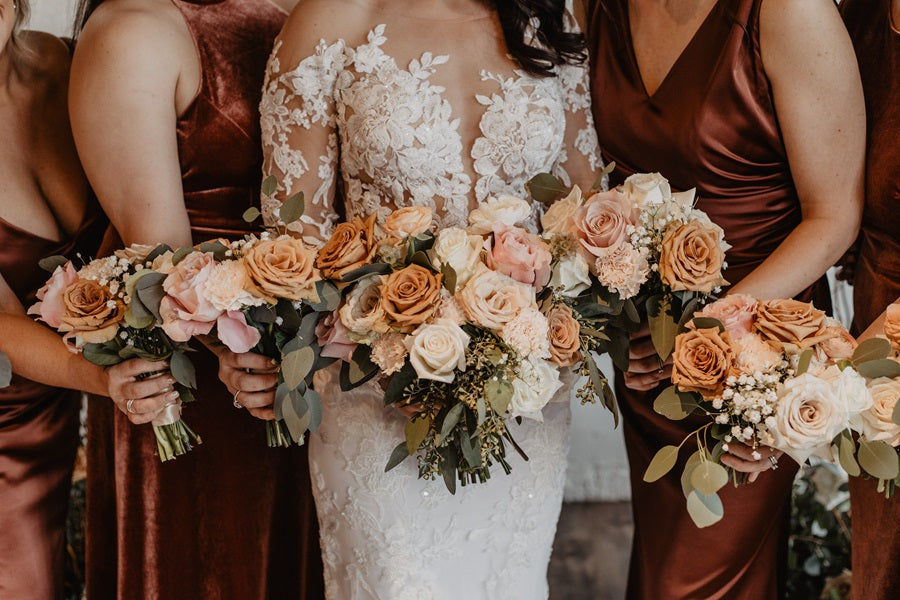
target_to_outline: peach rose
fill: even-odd
[[[574,234],[589,265],[595,264],[596,258],[613,252],[629,239],[628,229],[632,225],[629,214],[630,210],[624,196],[619,192],[614,190],[607,192],[600,192],[589,198],[585,204],[576,210],[573,219],[575,229]]]
[[[757,319],[754,325],[755,330],[769,343],[774,347],[780,350],[784,350],[786,346],[794,345],[802,349],[809,348],[833,335],[826,332],[824,311],[818,310],[810,303],[805,303],[791,299],[782,299],[759,302],[757,309]]]
[[[413,264],[387,276],[382,287],[381,303],[386,315],[395,327],[403,332],[410,332],[433,316],[439,305],[442,275],[432,273],[429,269]]]
[[[39,301],[28,310],[28,314],[40,316],[38,318],[54,328],[59,328],[66,311],[63,301],[63,294],[68,287],[79,279],[79,275],[70,261],[63,266],[57,266],[47,283],[39,290],[36,295]]]
[[[210,333],[214,323],[223,312],[206,298],[205,287],[216,266],[215,260],[211,253],[192,252],[181,260],[163,282],[163,288],[167,295],[162,300],[160,307],[160,315],[163,321],[162,328],[173,340],[181,342],[188,341],[191,336]]]
[[[573,315],[572,309],[568,306],[563,304],[555,304],[546,314],[549,325],[550,351],[550,360],[562,367],[570,367],[581,361],[580,346],[580,325]]]
[[[674,291],[695,291],[710,293],[714,287],[728,284],[721,274],[725,256],[722,246],[724,231],[713,223],[694,220],[683,224],[669,226],[663,238],[659,262],[659,271],[662,281]]]
[[[316,251],[306,246],[301,240],[285,235],[274,239],[258,241],[244,254],[243,261],[251,284],[250,291],[258,291],[259,295],[274,303],[278,299],[319,301],[315,283],[321,279],[321,275],[315,267]]]
[[[900,352],[900,303],[896,302],[888,306],[886,310],[886,316],[884,324],[884,334],[890,342],[895,352]]]
[[[315,265],[320,269],[324,277],[330,279],[339,279],[349,272],[371,263],[377,249],[376,241],[374,236],[375,216],[374,214],[363,220],[359,217],[354,218],[352,222],[346,222],[338,224],[328,242],[319,250]]]
[[[123,321],[125,313],[125,306],[119,298],[111,294],[108,288],[93,280],[78,280],[67,287],[62,296],[62,301],[65,311],[58,329],[62,332],[70,332],[88,343],[102,343],[113,339],[117,332],[119,323]]]
[[[525,307],[537,308],[534,291],[531,286],[516,281],[505,275],[492,270],[481,264],[464,289],[457,292],[457,299],[465,312],[468,320],[480,326],[498,332]]]
[[[696,391],[707,397],[720,393],[724,383],[731,371],[734,364],[734,351],[731,344],[730,335],[726,332],[720,332],[718,328],[688,330],[676,337],[673,358],[672,382],[682,391]]]
[[[315,331],[321,350],[321,357],[334,358],[350,362],[353,353],[357,346],[350,338],[348,329],[342,323],[337,309],[321,318],[317,324]]]
[[[742,294],[729,295],[703,307],[695,316],[700,317],[714,318],[721,322],[733,339],[738,340],[751,332],[756,318],[757,302],[752,296]]]
[[[430,229],[432,222],[432,211],[429,207],[417,206],[411,206],[396,210],[387,217],[383,227],[385,232],[389,235],[401,239],[408,237],[414,237],[419,235]]]
[[[819,360],[824,362],[829,361],[835,361],[843,359],[850,359],[858,345],[854,337],[835,319],[826,317],[824,335],[829,336],[815,346]]]
[[[493,269],[509,276],[515,280],[541,289],[550,281],[552,256],[548,245],[538,236],[520,228],[501,225],[494,225],[493,243],[490,238],[483,243],[487,252],[487,263]]]
[[[553,235],[561,235],[574,234],[575,228],[574,218],[576,212],[582,204],[582,192],[578,186],[574,186],[568,196],[555,202],[549,207],[541,218],[541,223],[544,234]]]
[[[390,328],[386,314],[381,302],[382,288],[385,278],[380,275],[368,275],[358,281],[351,291],[346,295],[344,303],[339,310],[340,320],[348,332],[349,337],[359,343],[370,343],[377,334],[386,333]]]
[[[900,447],[900,426],[893,421],[892,416],[900,396],[900,380],[882,377],[871,381],[868,387],[873,403],[870,409],[862,413],[862,425],[861,432],[867,440],[876,441],[883,441],[895,447]]]

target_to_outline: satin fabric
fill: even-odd
[[[89,405],[87,519],[87,595],[92,600],[150,598],[205,598],[246,600],[274,598],[318,598],[324,596],[317,526],[310,486],[306,447],[268,449],[263,422],[232,406],[232,397],[218,378],[218,360],[203,348],[190,356],[197,372],[197,401],[185,407],[182,416],[203,439],[202,445],[166,464],[160,464],[151,427],[134,425],[106,399],[96,399]],[[175,1],[194,37],[203,70],[200,95],[177,123],[178,145],[185,199],[195,243],[221,236],[231,238],[259,229],[240,217],[249,206],[258,206],[261,160],[258,108],[266,60],[286,14],[267,0]],[[109,234],[104,245],[111,251],[117,246],[117,236]]]
[[[891,0],[843,0],[841,10],[857,54],[865,94],[868,132],[867,148],[866,198],[854,282],[854,333],[859,334],[895,300],[900,296],[900,147],[896,139],[900,127],[900,34],[892,29],[890,20]],[[850,478],[852,518],[852,581],[851,592],[853,600],[867,600],[893,597],[900,591],[900,506],[899,498],[886,499],[876,488],[876,481],[869,478]]]
[[[760,58],[758,34],[759,0],[719,1],[654,94],[646,94],[631,42],[626,0],[601,1],[593,12],[591,38],[594,114],[604,160],[617,162],[610,184],[618,184],[633,172],[661,172],[676,190],[697,187],[698,206],[723,228],[732,249],[727,252],[725,277],[734,285],[761,263],[801,221],[801,211],[773,106],[772,92]],[[621,372],[616,375],[616,388],[630,465],[635,526],[627,598],[657,600],[689,598],[762,600],[780,595],[785,573],[791,484],[798,466],[785,456],[778,471],[765,471],[753,485],[720,490],[726,517],[714,526],[698,530],[687,514],[679,477],[690,451],[682,451],[678,466],[656,483],[643,483],[643,474],[656,451],[666,444],[677,444],[707,420],[699,418],[671,421],[653,411],[652,402],[669,381],[644,394],[625,388]],[[801,296],[824,309],[831,308],[825,279]]]
[[[0,390],[0,598],[48,600],[62,597],[66,518],[70,486],[78,438],[80,393],[47,386],[15,375],[10,386]],[[35,293],[50,275],[37,265],[40,258],[60,254],[74,259],[77,252],[91,253],[104,224],[95,205],[90,205],[80,231],[71,239],[60,242],[43,238],[0,219],[0,273],[26,308],[35,302]]]

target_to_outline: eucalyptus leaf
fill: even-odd
[[[727,484],[729,478],[727,470],[721,465],[711,461],[707,460],[702,462],[694,469],[691,478],[691,484],[694,489],[708,496],[714,494]]]
[[[347,273],[341,278],[341,283],[347,283],[356,281],[366,276],[374,274],[379,274],[383,275],[392,273],[392,269],[387,263],[375,263],[363,266]]]
[[[567,193],[568,190],[558,178],[549,173],[540,173],[526,182],[525,187],[531,197],[535,200],[545,205],[550,205],[559,197]]]
[[[256,206],[252,206],[242,213],[242,218],[246,223],[251,223],[259,218],[261,214],[260,210]]]
[[[458,457],[456,450],[453,446],[446,446],[441,451],[441,470],[445,485],[450,493],[455,495],[456,487],[458,461]]]
[[[311,432],[316,431],[321,423],[322,417],[322,405],[320,396],[316,391],[310,388],[305,391],[303,395],[309,409],[311,415],[311,419],[308,427]]]
[[[212,254],[217,261],[221,261],[225,259],[229,248],[227,247],[219,241],[209,241],[201,243],[198,247],[199,251]]]
[[[857,457],[860,465],[870,475],[879,479],[890,480],[895,479],[900,473],[900,463],[897,451],[890,445],[882,441],[876,441],[860,440]]]
[[[614,420],[614,427],[617,428],[619,423],[619,409],[612,389],[608,382],[605,379],[602,394],[603,394],[604,406],[612,413]]]
[[[603,332],[597,329],[589,327],[580,327],[579,332],[581,334],[606,341],[610,341],[610,337]]]
[[[513,393],[513,386],[507,379],[493,378],[488,380],[484,387],[484,394],[486,401],[490,404],[493,411],[499,415],[503,415],[507,412]]]
[[[261,193],[265,196],[272,196],[277,189],[278,184],[277,180],[273,175],[269,175],[262,180],[261,187]]]
[[[724,515],[724,508],[720,498],[717,494],[705,495],[693,489],[688,496],[687,503],[687,511],[698,528],[704,528],[712,525],[721,520]]]
[[[633,323],[639,323],[641,319],[638,311],[632,299],[627,299],[622,303],[621,308],[624,312],[628,319]]]
[[[153,272],[145,275],[134,285],[134,293],[132,299],[136,295],[140,302],[153,316],[156,320],[161,320],[159,309],[162,300],[165,296],[165,291],[163,285],[167,275],[162,273]]]
[[[298,409],[302,410],[305,403],[303,397],[294,390],[290,392],[286,398],[282,403],[282,413],[284,418],[284,422],[287,426],[291,436],[294,442],[299,443],[304,434],[307,430],[311,419],[311,412],[307,409],[301,415]]]
[[[677,333],[681,333],[687,329],[686,324],[690,321],[697,309],[700,299],[698,298],[694,298],[689,300],[682,310],[682,314],[677,326]]]
[[[681,398],[678,393],[676,386],[672,385],[663,390],[655,400],[653,406],[654,411],[672,420],[681,420],[689,416],[691,412],[684,409]]]
[[[673,349],[677,332],[678,326],[674,319],[666,311],[661,311],[656,315],[648,316],[652,342],[659,356],[663,361],[667,359],[671,353]]]
[[[177,351],[172,353],[170,360],[170,370],[173,377],[181,384],[189,388],[196,389],[196,374],[194,366],[188,357],[182,352]]]
[[[410,264],[414,264],[433,272],[434,271],[434,267],[432,263],[427,254],[423,251],[418,251],[413,254],[410,260]]]
[[[309,304],[316,312],[332,312],[338,308],[341,298],[341,294],[335,285],[328,281],[321,280],[316,283],[316,288],[319,300],[318,302],[309,302]]]
[[[670,471],[676,463],[679,450],[678,446],[668,445],[663,447],[655,454],[648,467],[643,477],[644,481],[650,483],[658,480]]]
[[[53,273],[58,266],[64,268],[69,261],[65,256],[57,255],[46,257],[38,261],[38,266],[48,272]]]
[[[614,365],[621,371],[628,371],[630,362],[629,353],[629,337],[627,332],[618,328],[608,328],[607,331],[611,340],[607,345],[607,350]]]
[[[400,371],[392,375],[388,383],[385,393],[384,401],[385,405],[397,403],[403,401],[403,393],[406,387],[416,379],[417,375],[414,368],[409,361],[406,361]]]
[[[177,266],[186,256],[198,250],[192,247],[182,247],[177,250],[173,253],[172,260],[173,266]]]
[[[887,339],[875,337],[866,340],[860,343],[854,352],[851,359],[855,366],[869,361],[888,358],[891,354],[892,350],[890,342]]]
[[[385,467],[384,472],[388,472],[401,463],[410,455],[407,450],[407,446],[406,442],[402,442],[396,446],[392,452],[390,457]]]
[[[82,349],[82,354],[84,358],[93,364],[101,366],[110,366],[118,364],[123,360],[119,355],[117,349],[104,344],[94,344],[90,343],[84,345]]]
[[[900,363],[890,359],[878,359],[868,361],[857,365],[856,370],[863,376],[870,379],[875,379],[883,377],[894,379],[900,376]]]
[[[317,341],[315,330],[321,316],[320,313],[313,312],[303,316],[300,322],[300,325],[297,331],[296,339],[299,341],[301,346],[307,346]]]
[[[464,406],[462,403],[458,403],[449,410],[442,423],[440,435],[442,441],[447,438],[459,422],[459,421],[463,414]]]
[[[275,419],[282,422],[284,419],[282,409],[283,403],[292,390],[291,390],[282,382],[276,387],[275,400],[273,407]]]
[[[468,433],[464,433],[459,436],[460,447],[463,457],[470,467],[481,467],[481,455],[480,448],[473,443],[472,439]]]
[[[798,376],[802,375],[808,371],[812,358],[813,354],[813,350],[810,348],[806,348],[800,355],[798,359],[798,364],[796,374]]]
[[[302,191],[289,197],[280,207],[279,216],[282,222],[286,225],[293,223],[300,219],[304,212],[305,208],[304,195]]]
[[[172,248],[168,244],[164,243],[160,243],[146,256],[143,262],[145,263],[151,263],[157,258],[161,256],[167,252],[171,252]]]
[[[425,416],[421,415],[417,415],[408,421],[405,427],[405,432],[407,451],[409,455],[413,455],[418,449],[427,436],[430,426],[430,420]]]
[[[614,171],[616,165],[615,161],[610,161],[601,171],[597,178],[592,186],[591,191],[601,190],[603,186],[603,181],[605,177],[606,177]]]
[[[4,388],[10,385],[12,377],[12,366],[9,358],[4,353],[0,352],[0,388]]]
[[[710,317],[695,317],[692,322],[697,329],[718,329],[720,333],[725,331],[724,325],[717,319]]]
[[[448,264],[442,264],[441,269],[441,273],[443,276],[443,285],[451,294],[455,294],[457,283],[457,274],[454,268]]]
[[[704,454],[702,450],[698,450],[692,453],[686,462],[681,478],[681,485],[683,494],[687,500],[687,497],[693,489],[690,478],[694,468],[698,466],[704,459]]]
[[[284,355],[281,365],[281,370],[285,384],[291,389],[295,389],[303,382],[314,366],[316,358],[314,349],[307,346]]]
[[[130,327],[136,329],[145,329],[154,323],[154,318],[140,302],[133,302],[126,309],[124,315],[125,323]]]
[[[861,473],[861,469],[855,457],[856,445],[852,438],[842,435],[839,439],[839,451],[838,455],[840,464],[849,476],[858,477]]]

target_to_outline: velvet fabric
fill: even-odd
[[[626,0],[600,1],[593,13],[591,31],[593,110],[604,160],[617,162],[610,185],[618,184],[633,172],[661,172],[676,190],[697,187],[698,206],[724,229],[728,243],[726,279],[734,285],[759,265],[801,221],[801,210],[774,110],[772,92],[761,62],[758,33],[759,0],[719,0],[653,96],[647,94],[640,76],[631,39]],[[679,476],[690,451],[682,451],[678,465],[665,477],[655,483],[645,483],[642,476],[657,450],[667,444],[678,445],[686,435],[707,421],[698,417],[673,422],[653,411],[652,402],[669,381],[644,394],[625,388],[621,372],[616,375],[616,393],[623,415],[623,426],[630,466],[635,527],[627,595],[629,599],[661,600],[691,598],[742,600],[762,600],[780,595],[785,573],[791,484],[798,466],[785,456],[778,470],[763,472],[754,484],[721,489],[725,518],[710,528],[698,529],[687,514]],[[800,296],[824,309],[831,308],[825,279]]]
[[[857,54],[866,100],[867,126],[867,157],[866,198],[854,279],[854,333],[859,334],[900,295],[900,151],[897,137],[900,127],[900,34],[891,26],[891,0],[843,0],[841,10]],[[852,599],[859,600],[894,597],[900,590],[900,504],[897,498],[887,499],[877,491],[876,481],[870,478],[855,477],[850,479],[852,519]]]
[[[87,596],[92,600],[150,598],[199,598],[246,600],[274,598],[320,598],[324,596],[318,534],[305,447],[267,448],[264,423],[232,405],[232,397],[218,378],[218,361],[210,351],[200,347],[191,357],[197,372],[196,402],[184,407],[183,416],[204,441],[188,454],[161,465],[151,426],[134,426],[106,399],[94,399],[89,408],[87,519]],[[176,123],[185,202],[195,243],[218,237],[234,238],[259,228],[243,221],[242,212],[258,203],[262,161],[258,110],[266,60],[286,14],[267,0],[174,0],[194,37],[202,69],[200,95]],[[116,236],[110,234],[105,244],[113,251]]]
[[[0,390],[0,598],[14,598],[18,600],[50,600],[62,597],[66,518],[71,480],[78,439],[80,392],[51,387],[14,375],[11,385]],[[104,222],[96,205],[90,205],[81,229],[73,238],[61,242],[42,238],[0,218],[0,273],[26,309],[35,301],[35,293],[46,281],[50,274],[37,266],[40,259],[51,255],[65,255],[73,259],[78,251],[88,256],[95,250]]]

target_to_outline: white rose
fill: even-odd
[[[169,274],[174,270],[173,259],[174,253],[170,251],[167,251],[155,258],[151,267],[154,271],[165,274]]]
[[[135,243],[125,248],[114,251],[114,257],[126,259],[130,264],[135,265],[145,262],[146,258],[157,246]]]
[[[847,412],[849,424],[855,430],[859,431],[861,427],[861,413],[872,407],[872,399],[866,387],[866,380],[852,368],[842,370],[834,364],[823,371],[819,377],[830,383],[838,400]]]
[[[532,210],[528,202],[518,197],[506,194],[502,194],[495,197],[490,197],[469,214],[470,232],[481,236],[491,232],[495,224],[502,224],[512,227],[527,220],[531,216]]]
[[[550,402],[554,395],[562,386],[559,374],[559,370],[554,364],[542,359],[529,359],[521,362],[518,377],[513,382],[513,391],[510,404],[511,417],[524,417],[543,422],[542,410],[544,406]]]
[[[672,197],[670,184],[667,179],[658,173],[637,173],[628,177],[622,185],[622,191],[628,198],[632,205],[641,210],[661,205]]]
[[[587,262],[581,254],[576,252],[554,265],[549,286],[555,288],[561,288],[562,295],[568,297],[575,297],[579,295],[590,287],[591,283],[589,275],[589,266]]]
[[[894,423],[892,416],[900,395],[900,380],[891,379],[883,377],[870,381],[869,390],[873,403],[869,410],[862,413],[862,425],[861,432],[865,439],[872,441],[883,441],[895,447],[900,446],[900,425]]]
[[[381,286],[385,278],[380,275],[369,275],[360,279],[346,297],[345,301],[339,312],[341,322],[348,330],[348,337],[354,342],[366,344],[370,344],[378,334],[386,333],[389,329],[389,323],[381,301]]]
[[[410,335],[404,338],[403,342],[409,352],[409,359],[419,378],[434,380],[447,383],[454,381],[456,370],[465,371],[466,365],[465,352],[471,338],[457,324],[447,319],[438,319],[433,322],[421,325]]]
[[[223,311],[237,311],[247,306],[258,306],[266,303],[264,299],[253,295],[246,291],[248,280],[246,269],[242,261],[235,260],[217,263],[211,272],[202,291],[202,295],[217,309]]]
[[[524,308],[537,308],[533,286],[518,282],[503,274],[487,268],[484,264],[479,264],[477,271],[464,288],[457,292],[457,299],[465,312],[468,320],[482,327],[498,332]]]
[[[831,383],[807,373],[785,383],[780,391],[775,415],[775,427],[769,429],[772,439],[769,445],[785,452],[801,465],[814,453],[820,453],[827,450],[833,438],[846,427],[846,408],[836,396]]]
[[[463,287],[475,273],[476,268],[481,262],[481,253],[484,241],[480,235],[473,235],[460,228],[450,227],[440,231],[436,238],[433,250],[436,266],[439,270],[445,264],[453,268],[456,274],[456,283],[458,289]]]
[[[573,216],[582,203],[582,192],[578,186],[574,186],[568,196],[555,202],[549,207],[541,218],[541,224],[544,233],[552,235],[557,234],[573,234],[575,227],[573,221]]]

